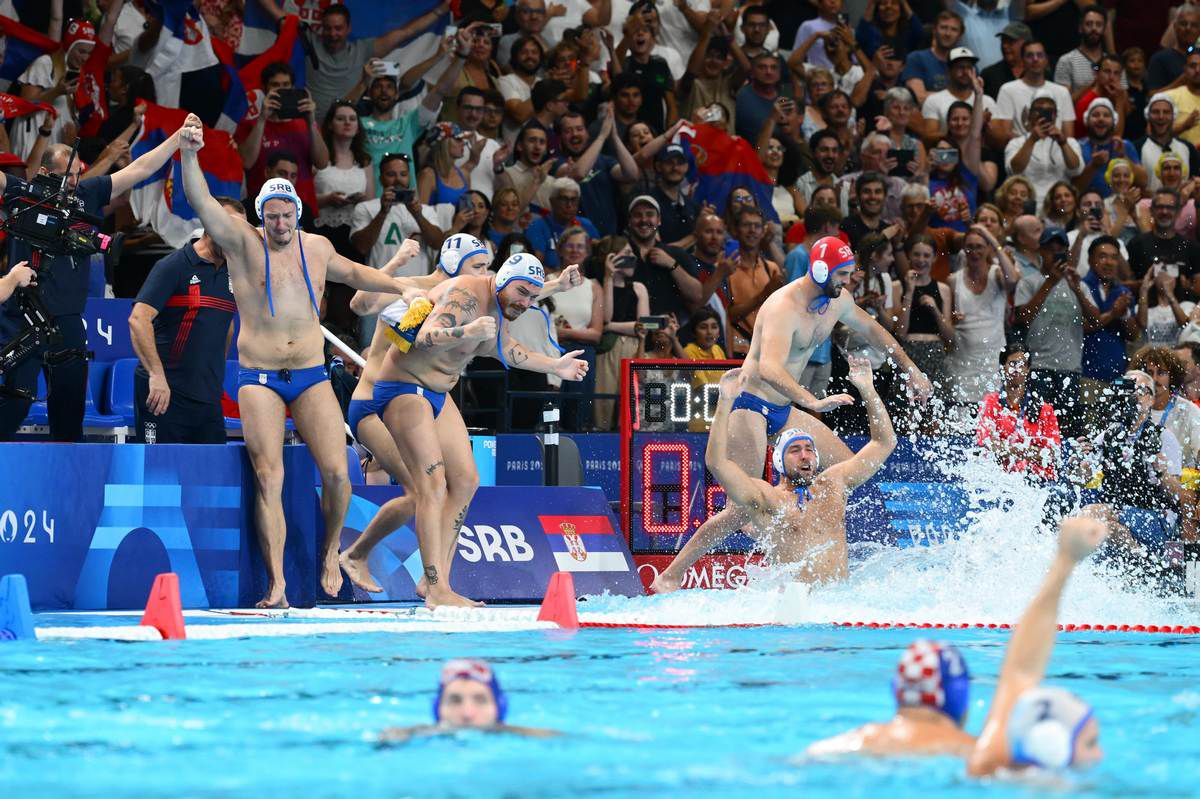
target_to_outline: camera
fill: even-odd
[[[82,200],[64,191],[65,179],[60,175],[38,175],[25,185],[25,190],[8,201],[6,209],[9,218],[2,228],[10,235],[29,244],[31,248],[50,256],[77,255],[89,255],[107,250],[111,238],[95,229],[103,221],[85,212]]]
[[[304,90],[293,88],[285,88],[276,91],[277,98],[280,105],[277,115],[280,119],[292,119],[300,117],[301,113],[298,107],[299,103],[305,96]]]
[[[1131,428],[1138,415],[1138,387],[1134,380],[1123,377],[1114,380],[1105,391],[1104,408],[1104,417],[1110,419],[1112,426],[1127,430]]]
[[[642,325],[647,332],[665,329],[667,325],[667,320],[665,316],[646,316],[637,318],[638,323]]]

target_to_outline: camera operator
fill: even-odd
[[[38,290],[61,337],[52,349],[44,344],[3,377],[6,396],[0,397],[0,440],[10,440],[27,415],[36,391],[38,371],[45,368],[50,435],[54,441],[77,441],[81,439],[87,382],[86,339],[82,315],[86,300],[91,260],[89,255],[45,257],[37,269]],[[76,158],[66,182],[67,190],[82,202],[83,212],[98,218],[113,198],[128,191],[160,169],[178,148],[178,131],[160,145],[112,175],[105,175],[79,180],[85,166]],[[46,147],[39,170],[39,175],[66,175],[71,152],[67,145],[57,144]],[[0,317],[0,338],[6,341],[19,335],[25,327],[20,305],[14,297],[4,304]],[[29,184],[18,177],[0,174],[0,185],[7,208],[30,191]],[[18,265],[33,261],[31,246],[11,233],[8,237],[8,263]],[[47,355],[57,355],[54,365],[43,362]]]
[[[1124,539],[1125,546],[1137,543],[1159,551],[1167,541],[1175,538],[1182,487],[1180,483],[1182,453],[1180,443],[1173,433],[1157,425],[1151,418],[1155,394],[1155,382],[1148,373],[1132,369],[1112,384],[1106,395],[1104,411],[1108,424],[1099,434],[1080,446],[1086,456],[1080,465],[1080,477],[1096,490],[1096,501],[1106,506],[1128,531],[1133,540]],[[1120,536],[1113,541],[1121,544]]]
[[[36,274],[24,261],[11,268],[6,276],[0,278],[0,303],[4,302],[19,288],[23,288],[30,285],[36,285]]]

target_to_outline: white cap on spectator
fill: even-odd
[[[966,59],[975,62],[979,61],[978,57],[967,47],[956,47],[951,50],[948,59],[948,63],[952,63],[957,60]]]
[[[1056,97],[1053,93],[1047,86],[1044,85],[1038,88],[1031,97],[1030,104],[1041,99],[1048,99],[1053,100],[1057,103]]]
[[[1145,109],[1144,114],[1147,118],[1150,116],[1150,110],[1153,105],[1158,102],[1166,102],[1171,106],[1173,115],[1178,110],[1174,100],[1169,94],[1162,92],[1157,92],[1149,100]]]
[[[1112,115],[1114,127],[1119,123],[1119,116],[1113,104],[1109,99],[1102,97],[1095,97],[1089,104],[1085,112],[1084,117],[1085,125],[1088,120],[1093,110],[1099,107],[1106,107]]]
[[[636,197],[631,201],[628,207],[628,211],[631,213],[638,204],[650,204],[657,212],[661,213],[661,208],[657,200],[653,197],[649,195],[644,194]]]

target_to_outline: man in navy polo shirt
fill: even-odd
[[[200,443],[225,444],[226,438],[221,402],[226,353],[232,340],[235,305],[223,252],[206,233],[155,264],[136,299],[129,321],[132,343],[140,361],[134,376],[136,427],[138,440],[144,443]],[[229,215],[245,218],[245,207],[234,198],[217,198]]]
[[[82,315],[87,297],[91,264],[90,255],[46,257],[37,268],[37,280],[43,300],[62,337],[52,353],[43,344],[29,358],[3,376],[5,387],[22,394],[0,398],[0,440],[9,440],[24,421],[37,391],[39,371],[45,370],[50,437],[54,441],[79,441],[82,437],[87,384],[86,337]],[[113,174],[78,180],[86,166],[76,158],[66,183],[83,203],[85,213],[98,217],[112,200],[155,174],[178,149],[178,131],[155,148]],[[13,297],[0,310],[0,344],[19,334],[24,327],[20,303]],[[71,147],[56,143],[47,147],[38,173],[42,174],[66,175]],[[7,244],[9,266],[25,261],[35,267],[29,244],[10,234]],[[0,173],[0,187],[6,202],[25,191],[25,183],[21,178]]]

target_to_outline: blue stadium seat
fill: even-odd
[[[84,427],[103,428],[124,428],[126,424],[122,416],[114,414],[100,412],[94,401],[95,395],[103,395],[106,382],[111,365],[109,362],[94,362],[89,365],[86,397],[85,402]]]
[[[106,394],[106,408],[110,413],[121,416],[127,425],[135,425],[134,371],[138,363],[137,358],[124,358],[114,362],[109,372]]]

